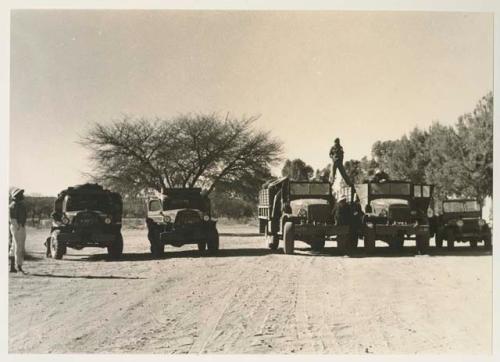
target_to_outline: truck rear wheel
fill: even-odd
[[[395,238],[394,236],[390,242],[391,249],[392,248],[396,250],[401,250],[404,246],[404,235],[396,235]]]
[[[206,250],[207,243],[204,241],[202,241],[197,243],[198,249],[201,252],[207,251]]]
[[[474,241],[470,241],[470,247],[473,248],[477,248],[478,244],[477,240],[472,240]]]
[[[284,242],[284,250],[285,254],[293,254],[294,252],[294,244],[295,240],[293,227],[293,223],[291,222],[286,222],[284,226],[283,238]]]
[[[62,258],[65,253],[65,249],[64,245],[62,241],[59,241],[57,237],[60,232],[59,230],[54,230],[51,235],[50,240],[50,252],[52,258],[57,259],[62,259]]]
[[[375,241],[376,243],[375,237],[375,233],[372,231],[367,231],[364,236],[364,247],[365,251],[369,252],[373,252],[375,249]]]
[[[123,250],[123,238],[121,233],[117,233],[115,240],[112,241],[111,245],[107,247],[109,259],[118,259],[122,256]]]
[[[277,235],[270,234],[268,230],[268,225],[266,225],[264,230],[265,238],[265,242],[267,247],[271,250],[277,250],[279,245],[279,239]]]

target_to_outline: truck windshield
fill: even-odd
[[[330,185],[327,183],[290,183],[290,194],[294,195],[315,196],[313,195],[322,196],[329,195],[330,191]]]
[[[201,199],[178,198],[172,199],[174,198],[165,198],[163,202],[163,209],[166,210],[172,210],[188,208],[203,210]]]
[[[109,196],[104,194],[84,194],[80,195],[72,195],[68,196],[66,204],[66,211],[72,211],[89,210],[106,212],[111,209],[111,200]]]
[[[446,212],[450,213],[459,212],[476,212],[480,211],[480,207],[478,203],[475,201],[462,201],[458,202],[447,202],[443,203],[443,211]]]
[[[410,195],[410,183],[371,183],[371,194],[376,195]]]

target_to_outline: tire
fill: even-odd
[[[416,239],[417,249],[421,254],[427,253],[428,252],[430,241],[429,243],[430,238],[429,233],[426,233],[422,235],[417,235]]]
[[[349,237],[349,235],[338,235],[337,238],[337,248],[339,252],[345,253],[348,251],[350,242]]]
[[[364,236],[364,247],[365,251],[370,252],[371,252],[375,251],[376,243],[375,237],[375,233],[372,231],[367,231]]]
[[[441,232],[437,231],[435,235],[435,240],[436,248],[442,248],[443,244],[443,237],[441,233]]]
[[[477,248],[478,244],[477,240],[475,241],[470,241],[470,247],[473,248]]]
[[[325,246],[325,240],[324,238],[322,239],[313,240],[311,243],[311,249],[314,251],[323,251]]]
[[[399,250],[403,249],[404,245],[404,236],[402,235],[397,235],[392,239],[390,243],[390,247],[395,250]]]
[[[46,248],[46,258],[51,258],[51,237],[48,237],[46,240],[45,244],[44,244]]]
[[[59,230],[54,230],[51,235],[50,238],[50,253],[52,258],[57,259],[62,259],[62,258],[65,253],[65,248],[64,244],[60,241],[57,240],[57,237],[60,232]]]
[[[219,236],[218,231],[214,229],[211,234],[208,241],[207,242],[207,248],[210,253],[214,253],[218,251],[219,249]]]
[[[279,243],[279,239],[277,235],[270,234],[268,231],[268,224],[267,226],[266,224],[264,233],[265,235],[265,241],[266,245],[269,249],[274,251],[278,249]]]
[[[349,246],[349,251],[355,251],[357,249],[358,245],[358,235],[356,234],[352,235],[350,235]]]
[[[448,229],[446,232],[447,247],[449,251],[454,249],[455,239],[455,234],[453,230],[452,229]]]
[[[148,238],[150,242],[150,250],[153,257],[162,257],[164,254],[164,244],[161,243],[160,238],[160,234],[159,230],[155,225],[151,225],[149,228],[148,234]]]
[[[108,255],[110,259],[115,260],[120,259],[123,253],[123,238],[121,232],[120,232],[116,234],[115,240],[113,240],[112,244],[107,248],[108,252]]]
[[[485,237],[484,242],[484,246],[486,250],[491,250],[492,248],[492,243],[491,234],[491,230],[489,234],[489,235]]]
[[[284,250],[285,254],[293,254],[294,252],[294,246],[295,238],[294,234],[293,223],[291,222],[286,222],[284,226],[283,238],[284,242]]]
[[[206,251],[207,243],[203,241],[201,242],[199,242],[197,243],[198,249],[201,253],[202,252]]]

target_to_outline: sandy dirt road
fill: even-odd
[[[299,248],[297,255],[285,255],[280,251],[273,253],[263,248],[263,238],[253,235],[255,228],[240,226],[220,226],[222,251],[219,256],[200,256],[195,247],[167,248],[166,258],[151,260],[145,230],[124,230],[125,254],[122,261],[106,261],[104,249],[70,250],[63,260],[45,259],[42,243],[49,231],[28,229],[27,251],[34,257],[26,262],[27,275],[11,274],[9,280],[9,351],[16,353],[112,352],[141,353],[393,353],[491,353],[491,311],[492,257],[485,252],[462,249],[449,253],[432,251],[431,255],[417,256],[411,247],[396,255],[381,247],[375,256],[366,256],[361,252],[351,257],[338,256],[331,242],[322,254],[312,254],[306,244],[296,243]]]

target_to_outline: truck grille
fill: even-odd
[[[319,204],[312,204],[307,206],[308,216],[308,220],[312,222],[327,223],[331,218],[331,214],[330,207],[329,205]]]
[[[409,222],[410,220],[410,209],[408,206],[404,205],[391,205],[390,207],[389,205],[388,215],[388,219],[392,222],[400,223],[403,222]]]
[[[178,213],[176,219],[175,223],[180,225],[201,223],[200,222],[202,221],[198,212],[194,210],[183,210]]]
[[[86,228],[95,226],[101,223],[98,215],[96,213],[90,212],[81,212],[76,215],[73,222],[74,222],[74,226],[77,228]]]

